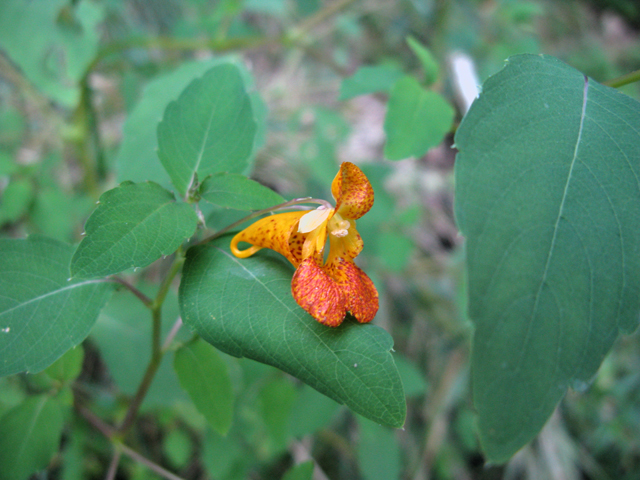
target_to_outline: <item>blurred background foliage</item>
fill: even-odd
[[[154,382],[133,438],[136,450],[186,479],[280,479],[292,465],[314,458],[314,479],[631,479],[640,471],[640,345],[637,334],[620,340],[591,385],[579,385],[569,393],[536,441],[522,450],[506,466],[486,466],[475,437],[473,408],[470,402],[468,361],[472,327],[465,314],[464,245],[453,219],[453,131],[421,157],[392,162],[385,159],[385,114],[391,85],[405,73],[443,95],[455,109],[454,129],[465,111],[453,81],[452,56],[459,51],[471,58],[481,80],[498,71],[508,56],[524,52],[552,54],[601,82],[640,68],[640,7],[635,0],[216,0],[59,0],[42,2],[6,1],[0,23],[0,226],[3,236],[22,237],[35,232],[76,244],[99,194],[116,185],[124,122],[138,104],[149,81],[190,61],[233,52],[251,71],[267,120],[251,176],[288,198],[311,195],[324,199],[340,161],[357,162],[372,182],[376,196],[374,209],[357,223],[365,243],[361,263],[381,292],[381,307],[375,322],[391,333],[409,404],[406,427],[395,431],[369,422],[275,369],[251,361],[224,356],[232,375],[236,404],[232,429],[225,438],[211,430],[180,388],[168,358]],[[150,325],[136,299],[125,291],[114,295],[85,344],[85,359],[73,392],[105,420],[120,420],[142,375],[147,360]],[[79,417],[68,417],[59,454],[38,478],[103,478],[110,459],[110,444]],[[0,416],[30,395],[50,389],[52,380],[45,373],[0,379]],[[116,478],[158,478],[143,465],[126,458]],[[221,228],[242,216],[231,211],[209,211],[209,227]],[[152,285],[166,264],[159,260],[137,280]],[[170,327],[177,315],[177,299],[169,298],[163,315]],[[305,466],[289,473],[291,478],[310,478]],[[638,100],[640,88],[634,83],[622,90]],[[27,32],[35,32],[28,46],[16,44]]]

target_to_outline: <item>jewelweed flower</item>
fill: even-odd
[[[331,191],[336,203],[333,209],[328,203],[310,211],[295,211],[272,215],[261,219],[234,236],[230,246],[232,253],[238,258],[247,258],[263,248],[271,249],[285,256],[296,268],[292,281],[292,294],[298,304],[321,323],[333,327],[339,327],[348,311],[361,323],[371,322],[378,310],[378,294],[373,283],[365,273],[353,263],[363,247],[363,242],[356,229],[355,221],[369,211],[374,202],[374,192],[364,173],[355,165],[345,161],[331,184]],[[251,247],[241,250],[237,247],[240,242],[250,243]],[[325,258],[324,247],[329,239],[329,251]]]

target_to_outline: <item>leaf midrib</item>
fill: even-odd
[[[584,76],[583,98],[579,128],[573,155],[564,188],[563,193],[555,223],[550,246],[541,280],[535,295],[535,299],[530,318],[528,323],[523,346],[521,350],[523,353],[530,340],[531,332],[536,315],[541,295],[542,289],[545,284],[556,244],[560,221],[563,215],[565,204],[573,174],[573,172],[578,156],[578,151],[581,143],[587,104],[589,85],[589,81],[588,77]],[[524,355],[521,355],[514,371],[518,371],[524,359]]]

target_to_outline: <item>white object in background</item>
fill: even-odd
[[[464,115],[467,112],[474,100],[478,97],[480,90],[479,86],[480,82],[476,72],[475,65],[470,56],[460,51],[456,51],[449,55],[449,63],[454,91],[461,110]]]

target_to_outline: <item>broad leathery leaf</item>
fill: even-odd
[[[240,71],[234,64],[222,64],[212,68],[200,78],[193,80],[176,101],[170,103],[165,110],[164,117],[158,127],[158,156],[177,190],[183,195],[195,180],[196,175],[200,180],[210,174],[222,172],[240,173],[244,170],[252,153],[257,127],[249,96],[246,91]]]
[[[226,435],[231,425],[233,412],[234,395],[232,385],[227,366],[215,349],[201,340],[196,340],[180,347],[175,353],[174,362],[174,369],[182,387],[186,390],[199,412],[203,414],[212,428],[222,435]]]
[[[253,78],[238,58],[226,56],[202,61],[186,62],[174,71],[157,77],[148,83],[143,92],[142,97],[126,120],[123,130],[123,141],[116,160],[118,181],[132,181],[139,182],[151,180],[167,188],[171,186],[171,181],[161,164],[157,154],[158,145],[157,127],[168,104],[177,99],[184,89],[195,79],[200,77],[214,66],[226,63],[235,64],[240,70],[247,90],[253,89]],[[264,120],[266,115],[264,103],[257,92],[253,91],[250,95],[253,109],[259,121],[259,126],[255,148],[263,138]]]
[[[240,174],[225,173],[221,173],[207,177],[202,183],[199,193],[203,199],[218,206],[240,210],[259,210],[268,208],[286,201],[284,198],[272,190]]]
[[[131,268],[147,266],[164,255],[172,254],[188,238],[196,231],[198,219],[194,209],[185,203],[177,203],[173,194],[155,183],[151,182],[139,183],[125,182],[119,186],[106,192],[100,197],[99,205],[87,221],[85,227],[86,235],[76,250],[71,263],[71,272],[74,277],[86,278],[101,277],[118,273]]]
[[[238,259],[228,252],[229,237],[224,237],[213,243],[188,249],[179,294],[180,305],[183,321],[219,350],[238,357],[244,356],[276,367],[296,377],[339,403],[344,404],[356,412],[381,424],[399,427],[405,422],[406,406],[402,384],[391,353],[393,342],[389,334],[377,326],[347,321],[337,329],[329,328],[316,321],[296,304],[291,294],[292,268],[284,259],[265,250],[248,259]]]
[[[67,107],[76,105],[80,97],[79,82],[97,52],[99,37],[97,26],[104,16],[104,9],[93,1],[84,0],[77,2],[72,7],[67,0],[38,0],[26,2],[22,0],[3,0],[0,4],[0,46],[21,69],[29,80],[41,91],[51,99]]]
[[[73,247],[45,237],[32,236],[25,240],[7,239],[0,240],[0,376],[26,371],[32,373],[39,372],[51,364],[68,350],[82,342],[87,336],[101,309],[111,294],[114,284],[94,280],[84,281],[73,281],[69,279],[69,265],[73,252]]]
[[[429,149],[438,145],[452,126],[454,111],[450,104],[439,94],[433,91],[425,90],[414,78],[406,76],[396,82],[391,91],[384,126],[385,133],[387,137],[384,149],[384,156],[390,160],[398,160],[410,157],[418,157],[426,153]]]
[[[470,316],[475,325],[472,361],[473,401],[479,416],[480,439],[489,461],[503,462],[538,433],[570,384],[589,382],[620,332],[630,332],[637,327],[640,303],[640,104],[615,90],[599,84],[552,57],[525,55],[511,58],[504,69],[486,81],[482,93],[460,125],[455,139],[459,150],[456,162],[456,219],[467,240],[467,261]]]
[[[55,399],[47,395],[40,395],[27,398],[24,402],[5,413],[0,419],[0,480],[22,480],[47,466],[59,448],[63,425],[63,416],[61,407]]]

